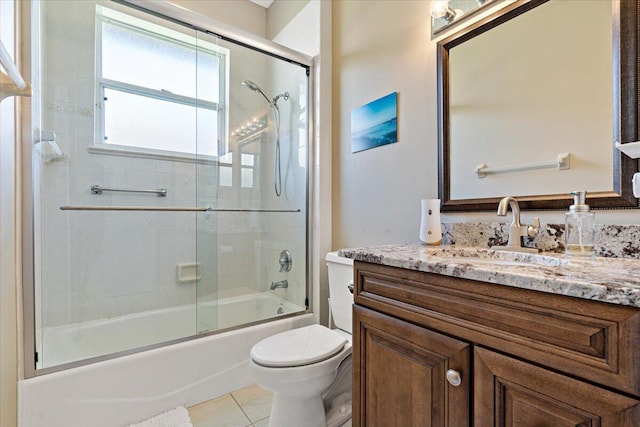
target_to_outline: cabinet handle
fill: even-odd
[[[355,293],[354,292],[354,285],[353,281],[350,281],[348,285],[347,286],[348,289],[351,294]]]
[[[452,369],[448,369],[446,373],[446,378],[449,383],[453,386],[459,386],[462,382],[462,378],[461,374],[457,371]]]

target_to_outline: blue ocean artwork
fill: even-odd
[[[397,91],[390,94],[351,111],[351,137],[352,153],[374,148],[380,146],[397,142]]]

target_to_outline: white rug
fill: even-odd
[[[128,426],[130,427],[193,427],[187,410],[183,407],[180,407],[153,417],[145,421]]]

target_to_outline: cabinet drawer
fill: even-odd
[[[356,289],[355,303],[480,344],[513,354],[534,362],[640,396],[640,370],[633,360],[638,360],[640,341],[640,310],[634,308],[451,277],[365,263],[355,262]]]

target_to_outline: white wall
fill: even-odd
[[[281,32],[284,28],[288,26],[294,17],[308,4],[309,0],[300,0],[296,1],[286,0],[275,0],[267,10],[267,18],[266,22],[267,26],[266,33],[266,38],[273,40],[277,34]]]
[[[10,97],[0,102],[0,251],[1,255],[0,260],[0,427],[11,427],[17,425],[17,385],[18,371],[17,351],[18,339],[17,304],[18,272],[16,268],[16,229],[18,225],[15,206],[16,188],[15,140],[19,133],[14,125],[16,116],[16,98]],[[14,51],[16,40],[14,33],[14,4],[10,2],[0,2],[0,39],[12,57],[16,58]]]
[[[203,1],[201,0],[171,0],[171,2],[195,12],[209,17],[233,26],[261,37],[266,38],[266,9],[249,1],[227,0]]]
[[[280,30],[272,39],[272,41],[312,57],[316,57],[320,54],[321,20],[321,10],[322,4],[321,0],[313,0],[307,2],[305,6],[294,16],[290,20],[287,25]],[[271,7],[268,22],[272,16]],[[331,33],[328,29],[323,33]],[[291,4],[295,2],[284,2],[287,4]]]
[[[420,214],[420,199],[437,197],[437,132],[435,44],[431,42],[427,1],[377,1],[367,2],[345,1],[333,3],[333,107],[333,244],[333,248],[417,240]],[[395,91],[398,91],[398,142],[373,149],[352,154],[350,144],[350,110]]]
[[[374,1],[368,2],[342,1],[333,3],[334,132],[333,136],[333,247],[337,248],[376,244],[414,242],[418,241],[420,214],[420,198],[437,198],[437,165],[436,42],[431,40],[429,17],[429,1]],[[350,110],[394,91],[398,92],[398,142],[371,150],[352,154],[350,150]],[[614,224],[636,224],[640,219],[639,211],[633,210],[597,211],[596,218],[599,223]],[[471,221],[494,222],[500,219],[492,212],[472,213],[442,214],[443,222],[458,222]],[[523,220],[529,222],[534,214],[541,217],[542,223],[564,223],[563,212],[542,212],[523,213]]]

